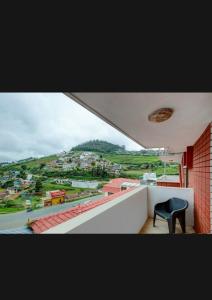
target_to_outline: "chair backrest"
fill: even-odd
[[[188,201],[186,200],[181,199],[177,198],[172,198],[168,200],[169,210],[171,213],[174,210],[182,209],[186,209],[188,206]]]

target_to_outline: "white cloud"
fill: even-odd
[[[35,157],[53,154],[61,151],[70,149],[77,144],[82,143],[91,139],[97,139],[106,140],[113,143],[121,145],[125,145],[128,150],[140,150],[142,147],[137,144],[109,125],[61,93],[0,93],[0,161],[21,159],[32,156]]]

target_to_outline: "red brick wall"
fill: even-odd
[[[210,233],[210,180],[211,172],[210,174],[211,160],[210,154],[211,140],[211,123],[203,133],[193,146],[193,167],[188,170],[188,186],[194,188],[194,217],[195,231],[198,233]]]

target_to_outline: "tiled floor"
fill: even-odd
[[[140,232],[140,234],[167,234],[169,233],[168,226],[167,222],[162,219],[159,219],[157,216],[156,224],[155,222],[156,227],[153,227],[153,220],[152,218],[148,218],[148,219],[142,228]],[[195,233],[194,229],[190,226],[187,226],[186,228],[186,232],[187,234],[191,234]],[[176,234],[181,234],[182,232],[179,222],[177,220],[176,227]]]

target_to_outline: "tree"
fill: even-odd
[[[41,163],[39,169],[40,167],[40,170],[46,166],[46,164],[45,163]]]
[[[92,164],[91,165],[94,167],[96,164],[96,162],[94,161],[90,163]]]
[[[103,188],[103,184],[101,183],[99,183],[97,187],[97,189],[102,189]]]
[[[19,176],[21,178],[25,180],[27,176],[23,169],[21,169]]]
[[[26,165],[22,165],[21,167],[23,171],[24,169],[24,172],[27,168],[27,166]]]
[[[5,188],[12,187],[14,183],[14,181],[13,180],[9,180],[7,181],[1,185],[3,186],[1,187]]]
[[[42,189],[42,182],[39,178],[36,182],[35,187],[35,192],[40,192]]]

